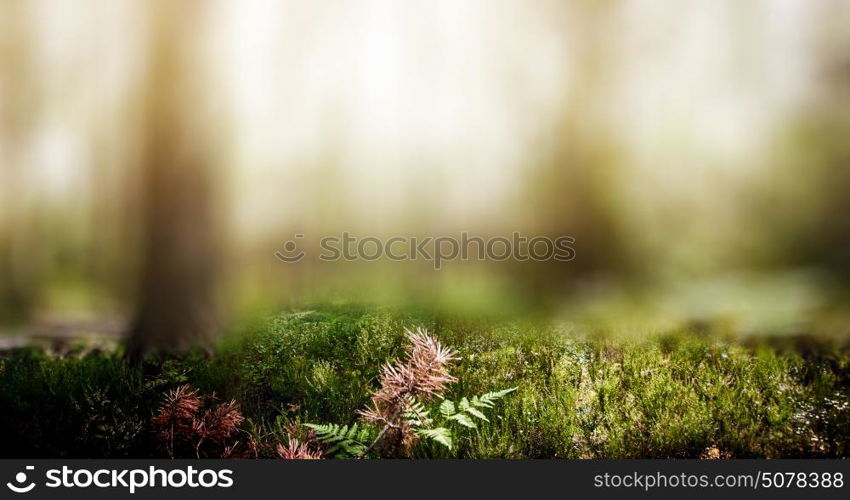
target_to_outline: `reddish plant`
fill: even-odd
[[[303,443],[295,438],[290,438],[286,447],[279,443],[277,446],[277,452],[279,457],[285,459],[319,459],[323,458],[323,454],[321,450],[310,446],[308,443]]]
[[[156,435],[164,442],[169,457],[174,458],[181,447],[191,446],[194,450],[195,456],[199,458],[203,455],[233,456],[239,441],[233,443],[229,442],[239,433],[239,425],[245,420],[235,401],[216,404],[215,395],[206,397],[199,395],[197,390],[185,383],[167,394],[157,413],[152,420]]]
[[[174,459],[175,447],[175,441],[180,441],[193,433],[195,417],[202,405],[202,400],[197,391],[188,385],[182,385],[167,393],[164,399],[152,421],[157,436],[165,443],[166,451],[170,457]]]
[[[195,418],[193,424],[193,429],[196,435],[196,456],[200,456],[200,449],[205,442],[210,442],[218,447],[226,447],[228,439],[234,436],[239,430],[239,426],[244,420],[235,401],[231,401],[206,410],[200,418]]]
[[[418,328],[414,331],[406,330],[406,335],[410,343],[403,358],[384,366],[380,380],[380,388],[373,393],[370,406],[363,410],[357,410],[366,420],[384,425],[375,441],[363,452],[363,456],[382,440],[402,452],[409,451],[419,436],[411,430],[410,422],[404,417],[414,401],[427,401],[433,397],[442,397],[448,385],[456,381],[456,378],[450,375],[447,369],[448,364],[457,358],[456,352],[443,346],[425,330]]]

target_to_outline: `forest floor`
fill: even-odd
[[[327,306],[260,319],[220,340],[212,357],[199,353],[180,358],[151,358],[136,366],[125,361],[120,350],[81,347],[54,354],[41,347],[13,348],[0,356],[0,450],[4,456],[59,457],[147,457],[168,455],[152,428],[152,418],[168,392],[185,383],[221,401],[235,400],[245,418],[231,444],[219,443],[228,453],[250,441],[254,456],[274,456],[275,444],[305,430],[304,423],[354,424],[376,388],[382,365],[403,354],[406,328],[425,327],[444,344],[458,351],[460,358],[449,366],[456,380],[445,395],[452,400],[517,387],[496,404],[474,428],[458,427],[451,449],[423,439],[411,451],[416,458],[639,458],[850,457],[850,344],[801,336],[737,338],[709,331],[679,330],[627,337],[587,332],[564,323],[539,320],[514,321],[459,318],[375,308]],[[172,453],[178,456],[221,456],[220,449],[207,445]]]

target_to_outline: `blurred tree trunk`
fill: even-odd
[[[618,274],[627,264],[627,247],[618,216],[623,207],[619,205],[619,158],[617,140],[609,125],[611,114],[610,94],[618,83],[613,72],[619,63],[614,47],[619,2],[590,0],[553,4],[553,22],[559,22],[567,36],[571,72],[570,89],[564,100],[561,118],[554,124],[547,140],[541,147],[543,154],[530,176],[527,204],[534,232],[554,238],[567,235],[575,238],[576,259],[568,262],[520,263],[517,268],[536,303],[562,292],[569,292],[582,282],[599,279]]]
[[[28,1],[11,0],[0,3],[0,105],[0,214],[0,323],[19,323],[27,321],[32,313],[39,286],[38,257],[40,250],[33,240],[32,208],[27,195],[25,158],[29,141],[38,118],[39,89],[32,56],[34,42],[31,32],[33,26]]]
[[[850,285],[850,202],[847,192],[850,181],[850,103],[850,39],[846,35],[846,8],[839,3],[824,2],[816,7],[810,19],[816,28],[810,60],[814,63],[813,92],[785,124],[774,151],[769,173],[754,190],[749,212],[752,218],[750,224],[757,225],[765,236],[765,260],[776,268],[817,269],[826,273],[833,284],[845,287]]]
[[[214,159],[210,149],[215,142],[210,136],[204,96],[202,59],[199,49],[202,45],[204,11],[208,4],[198,0],[171,2],[157,0],[150,3],[149,71],[141,104],[143,118],[142,149],[140,170],[143,228],[141,240],[140,285],[136,315],[129,332],[128,355],[136,359],[150,352],[181,353],[192,347],[208,345],[217,323],[214,290],[218,273],[216,228],[214,214],[215,182]]]
[[[818,77],[818,98],[809,104],[803,117],[800,138],[811,151],[808,155],[808,165],[795,165],[809,172],[815,171],[818,175],[815,192],[810,195],[817,202],[816,217],[812,224],[807,224],[808,234],[803,235],[799,251],[804,265],[822,266],[845,287],[850,283],[850,216],[850,197],[847,192],[850,185],[850,80],[850,38],[847,33],[848,19],[846,6],[839,2],[828,2],[818,6],[815,22],[819,28],[816,40],[816,73]]]

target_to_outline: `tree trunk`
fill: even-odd
[[[217,273],[217,241],[214,216],[215,174],[210,144],[214,144],[203,116],[205,110],[199,53],[194,45],[202,38],[198,28],[205,4],[196,0],[175,2],[151,1],[149,69],[142,102],[144,120],[142,136],[141,175],[143,227],[137,311],[129,332],[127,349],[129,357],[137,359],[151,352],[181,353],[192,347],[207,345],[216,326],[215,287]]]
[[[40,97],[37,71],[33,61],[33,21],[32,7],[23,1],[10,1],[0,4],[0,102],[0,206],[0,323],[25,323],[30,317],[40,289],[40,254],[35,235],[34,206],[24,184],[26,175],[25,161],[28,144],[39,116]]]

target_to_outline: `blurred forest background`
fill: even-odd
[[[686,1],[260,1],[3,0],[0,4],[0,322],[11,328],[51,321],[98,321],[104,329],[136,332],[135,338],[182,338],[213,329],[216,319],[311,301],[360,301],[434,306],[464,311],[522,313],[538,310],[575,317],[651,318],[663,322],[726,321],[737,329],[776,332],[817,322],[832,331],[847,331],[842,316],[850,274],[850,5],[842,0]],[[437,272],[429,262],[321,262],[314,258],[284,265],[273,253],[299,232],[308,255],[318,255],[318,238],[346,231],[359,236],[511,235],[573,236],[577,255],[573,262],[450,262]]]

